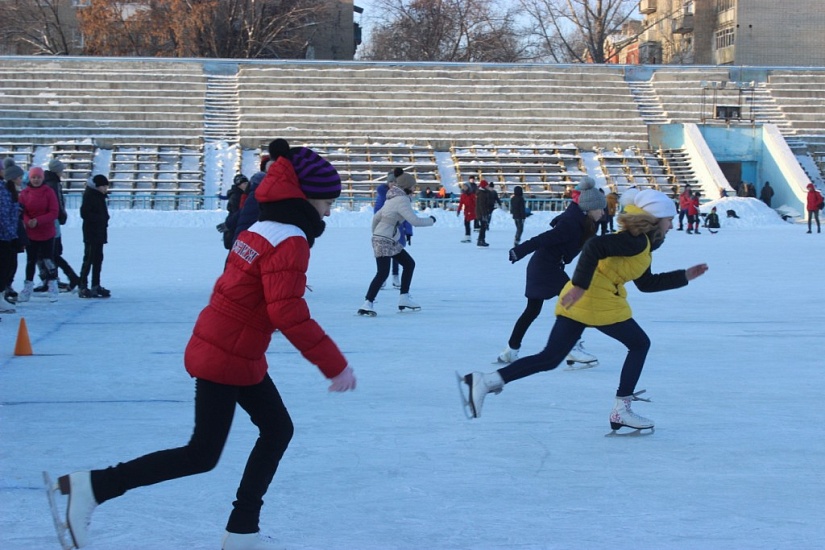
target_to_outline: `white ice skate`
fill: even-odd
[[[43,472],[44,481],[46,485],[49,502],[59,540],[65,550],[85,547],[88,540],[88,530],[92,514],[97,505],[92,490],[90,474],[87,470],[59,477],[57,483],[53,483],[47,472]],[[68,496],[65,519],[61,518],[55,497],[57,493]]]
[[[264,536],[259,533],[241,534],[226,532],[223,538],[221,550],[275,550],[283,547],[276,544],[276,541],[270,537]]]
[[[374,317],[378,315],[374,309],[373,302],[369,301],[370,300],[365,300],[364,304],[358,309],[357,314],[363,316]]]
[[[421,306],[419,304],[412,300],[409,294],[401,294],[399,300],[398,307],[399,311],[403,311],[408,310],[413,311],[417,311],[421,310]]]
[[[519,349],[513,349],[508,346],[502,353],[498,355],[497,359],[497,363],[503,363],[508,364],[513,362],[518,359]]]
[[[598,366],[598,359],[593,355],[586,352],[583,348],[583,340],[580,340],[569,353],[566,359],[567,368],[564,370],[579,370],[591,368]]]
[[[392,284],[394,288],[400,289],[401,287],[401,279],[399,275],[397,274],[393,274],[392,277]]]
[[[49,302],[53,303],[58,301],[59,295],[58,281],[56,279],[48,281],[47,285],[48,291],[47,289],[48,298]]]
[[[471,242],[471,238],[468,234],[468,236],[466,236],[459,242],[465,243],[469,243]]]
[[[631,408],[631,401],[650,401],[647,399],[637,397],[646,390],[642,390],[629,396],[621,397],[616,397],[614,407],[610,414],[610,420],[611,432],[606,436],[629,436],[648,435],[654,433],[654,422],[635,413]],[[619,432],[618,430],[625,427],[634,431],[626,432]]]
[[[19,294],[17,300],[19,302],[28,302],[31,298],[33,290],[33,281],[24,281],[24,287]]]
[[[504,384],[499,372],[487,373],[474,372],[463,376],[456,372],[459,386],[459,390],[463,405],[465,414],[469,418],[479,418],[485,396],[489,393],[499,394],[503,390]],[[468,391],[465,395],[465,389]]]

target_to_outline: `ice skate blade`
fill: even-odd
[[[605,435],[605,437],[638,437],[652,435],[656,429],[654,427],[644,428],[632,428],[625,426],[621,427],[613,430]],[[623,428],[628,428],[632,431],[626,432],[619,432],[618,430]]]
[[[464,413],[467,419],[471,419],[476,418],[472,405],[469,400],[469,387],[465,377],[457,371],[455,373],[457,378],[459,394],[461,399]],[[464,391],[466,385],[468,389],[467,395]]]
[[[54,494],[58,492],[65,494],[64,489],[66,489],[63,482],[54,483],[47,472],[43,471],[43,478],[55,530],[61,547],[65,550],[72,550],[78,548],[74,543],[67,525],[61,517]]]
[[[398,306],[398,310],[402,313],[407,311],[408,310],[411,312],[416,312],[421,310],[421,307],[400,306]]]
[[[377,315],[376,311],[372,311],[361,309],[357,310],[357,315],[361,316],[370,317],[376,317]]]
[[[567,366],[564,370],[569,371],[584,370],[596,367],[599,365],[598,361],[588,362],[581,362],[569,360],[566,362]]]

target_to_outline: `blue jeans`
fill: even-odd
[[[498,371],[505,383],[509,383],[536,373],[555,369],[566,357],[578,341],[587,325],[563,316],[557,316],[545,348],[537,354],[521,358]],[[634,391],[641,374],[650,345],[649,337],[632,318],[625,321],[609,325],[593,327],[601,332],[617,340],[626,346],[628,350],[621,372],[619,386],[615,395],[621,397],[631,395]]]

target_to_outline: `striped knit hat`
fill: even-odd
[[[291,149],[291,162],[298,178],[300,187],[307,198],[312,199],[327,199],[336,198],[341,194],[342,186],[340,177],[334,166],[311,149],[304,147],[296,147]]]

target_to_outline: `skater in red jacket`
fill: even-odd
[[[341,189],[341,180],[333,166],[307,147],[290,148],[284,140],[275,140],[269,145],[273,161],[255,194],[260,204],[260,220],[238,236],[232,248],[225,270],[216,282],[208,305],[200,313],[184,355],[185,368],[195,380],[195,424],[192,436],[186,446],[155,452],[105,469],[77,472],[60,477],[54,489],[68,496],[66,526],[75,548],[87,544],[87,527],[96,506],[124,494],[129,490],[214,469],[224,448],[237,404],[245,411],[260,432],[246,465],[226,527],[223,550],[270,548],[266,538],[259,535],[259,518],[264,496],[293,434],[293,422],[268,372],[266,355],[273,332],[278,331],[331,381],[329,391],[342,392],[356,388],[354,373],[335,343],[312,318],[303,297],[311,246],[326,226],[323,220]]]

